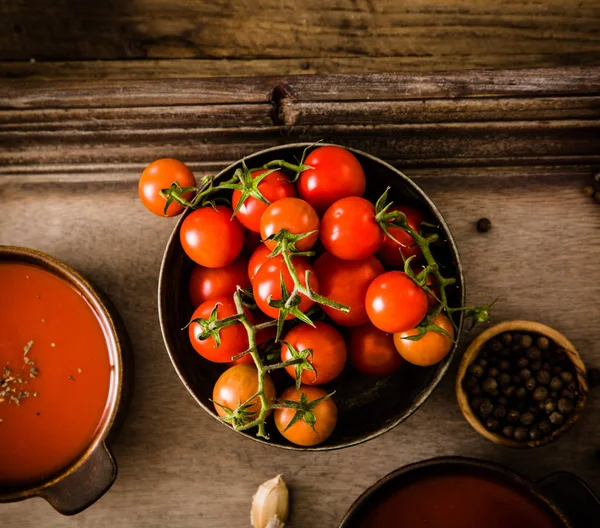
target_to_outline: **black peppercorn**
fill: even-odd
[[[564,414],[568,414],[572,413],[574,409],[574,405],[573,402],[568,399],[564,398],[560,398],[557,405],[559,412],[560,412]]]
[[[525,383],[525,388],[530,392],[534,391],[537,385],[535,378],[531,377]]]
[[[498,354],[500,358],[505,358],[509,357],[511,353],[510,349],[506,348],[503,348]]]
[[[511,347],[511,351],[514,353],[519,353],[521,350],[521,348],[519,344],[518,343],[514,343]]]
[[[539,349],[532,347],[531,347],[526,350],[526,357],[531,361],[538,361],[540,360],[542,355]]]
[[[512,344],[513,338],[512,334],[506,332],[500,335],[500,340],[505,346],[509,346]]]
[[[508,405],[509,401],[506,397],[503,396],[498,398],[498,403],[505,406]]]
[[[503,373],[499,375],[498,380],[499,383],[501,387],[505,387],[505,388],[509,386],[511,382],[511,377],[508,373]]]
[[[558,377],[554,376],[550,381],[549,386],[551,391],[558,391],[562,389],[562,380]]]
[[[558,392],[554,391],[550,393],[550,398],[551,398],[555,400],[559,399],[558,398]]]
[[[549,420],[553,425],[558,426],[562,425],[562,424],[564,420],[564,416],[560,413],[556,411],[549,415]]]
[[[563,382],[568,384],[569,383],[572,381],[573,381],[573,375],[571,372],[567,371],[562,371],[560,374],[560,376]]]
[[[484,373],[484,369],[481,365],[477,364],[473,364],[469,366],[468,373],[477,378],[481,378],[482,377]]]
[[[484,398],[477,396],[470,400],[470,405],[472,409],[479,409]]]
[[[538,382],[542,385],[547,385],[551,382],[551,377],[550,373],[546,370],[542,370],[537,373],[536,378]]]
[[[520,417],[520,413],[518,410],[514,409],[510,409],[507,413],[507,421],[510,423],[516,423],[518,422]]]
[[[481,386],[482,390],[487,393],[492,393],[496,391],[498,387],[498,382],[493,378],[487,378],[482,382]]]
[[[503,346],[502,342],[496,339],[494,339],[490,341],[489,345],[489,349],[493,352],[498,353],[503,347]]]
[[[521,380],[521,381],[525,381],[529,379],[532,375],[530,370],[527,368],[522,368],[519,372],[519,376]]]
[[[492,227],[492,221],[487,218],[482,218],[477,221],[477,222],[476,226],[478,231],[482,233],[484,233],[489,232]]]
[[[518,374],[514,374],[516,375],[513,375],[512,380],[514,384],[518,384],[522,381],[521,380]]]
[[[520,423],[525,426],[529,426],[530,425],[534,422],[535,418],[534,414],[531,412],[527,411],[520,416]]]
[[[478,360],[478,364],[485,369],[487,366],[488,365],[488,361],[487,360],[483,358],[479,358]]]
[[[527,394],[527,390],[523,387],[519,387],[516,391],[515,396],[520,399],[524,399],[525,398]]]
[[[487,399],[484,399],[481,404],[479,409],[480,413],[480,414],[483,418],[487,418],[492,412],[494,408],[493,404],[492,404],[491,400]]]
[[[488,369],[487,373],[488,377],[490,377],[495,378],[497,375],[498,377],[499,372],[498,368],[494,367],[492,367]]]
[[[471,395],[477,395],[481,393],[481,389],[477,378],[473,376],[470,376],[465,380],[464,385],[465,390]]]
[[[493,412],[494,417],[498,419],[502,419],[506,416],[507,412],[506,408],[504,405],[500,404],[501,405],[496,406]]]
[[[556,403],[553,399],[549,399],[544,402],[543,403],[543,410],[548,414],[550,414],[556,410]]]
[[[536,340],[536,345],[539,349],[543,351],[548,349],[549,347],[550,342],[548,338],[544,336],[539,336]]]
[[[505,372],[511,369],[511,364],[509,360],[504,359],[499,362],[498,365],[499,370]]]
[[[488,418],[486,422],[486,428],[491,431],[493,432],[498,431],[500,427],[500,423],[497,419],[493,418]]]
[[[567,389],[568,390],[572,392],[576,392],[578,388],[578,384],[576,380],[569,382],[566,387]]]
[[[530,364],[530,368],[531,370],[536,372],[540,370],[541,368],[541,361],[537,360],[535,361],[531,361]]]
[[[533,427],[529,432],[529,440],[534,442],[540,440],[542,437],[542,431],[537,427]]]
[[[527,430],[523,427],[517,427],[514,431],[514,439],[519,442],[522,442],[527,440]]]
[[[539,424],[538,426],[542,433],[547,434],[551,432],[552,426],[549,420],[542,420]]]
[[[548,391],[545,387],[541,386],[539,386],[534,390],[532,398],[537,402],[541,402],[545,401],[548,397]]]
[[[528,348],[532,346],[533,340],[531,336],[527,334],[526,334],[521,337],[520,342],[520,343],[523,348]]]
[[[506,425],[502,430],[502,434],[507,437],[512,438],[514,434],[515,428],[513,425]]]
[[[502,389],[502,392],[505,397],[510,398],[514,397],[516,392],[516,387],[511,385],[508,386]]]
[[[517,364],[517,368],[522,369],[528,366],[529,364],[529,360],[525,357],[520,357],[517,361],[516,366]]]
[[[541,368],[541,370],[551,371],[551,367],[549,363],[547,362],[543,362]]]

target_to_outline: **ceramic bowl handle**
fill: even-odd
[[[600,501],[585,483],[573,474],[565,472],[559,472],[551,475],[536,484],[546,497],[552,501],[567,517],[571,524],[572,528],[590,528],[590,519],[594,519],[600,524]]]
[[[103,443],[100,443],[80,467],[54,485],[44,490],[40,495],[45,499],[60,513],[64,515],[74,515],[87,508],[100,498],[112,485],[117,475],[117,467],[111,454]]]

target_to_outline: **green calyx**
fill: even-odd
[[[313,431],[315,430],[316,418],[314,410],[319,404],[332,396],[336,392],[332,392],[318,399],[311,401],[309,401],[305,393],[301,393],[299,401],[283,400],[278,400],[278,404],[274,407],[279,408],[290,408],[296,411],[292,419],[286,427],[286,431],[299,421],[302,420],[310,426]]]
[[[199,340],[205,340],[212,336],[217,348],[221,345],[221,338],[220,331],[224,328],[239,323],[241,318],[239,313],[220,320],[218,318],[218,308],[221,303],[216,303],[210,314],[208,319],[198,318],[190,320],[183,329],[185,329],[195,322],[200,326],[202,330],[196,337]]]
[[[292,357],[291,359],[297,361],[294,363],[296,386],[296,390],[299,391],[302,383],[302,375],[304,371],[310,371],[314,373],[316,380],[318,373],[308,358],[313,358],[313,351],[310,349],[304,349],[301,351],[297,350],[291,343],[284,341],[282,343],[286,346]]]

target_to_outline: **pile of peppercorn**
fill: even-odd
[[[544,336],[530,333],[506,332],[487,342],[469,368],[463,382],[463,387],[468,396],[470,407],[488,430],[518,442],[539,441],[561,427],[573,412],[580,395],[577,378],[573,364],[568,358],[566,351]]]

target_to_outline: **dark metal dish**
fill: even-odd
[[[271,439],[267,442],[254,436],[253,431],[240,433],[260,442],[289,449],[327,450],[351,446],[374,438],[398,425],[423,404],[445,373],[453,358],[458,342],[444,360],[435,366],[424,368],[406,365],[396,373],[386,378],[367,378],[347,368],[338,379],[325,387],[336,391],[335,400],[339,411],[338,424],[332,436],[323,444],[308,448],[296,447],[280,436],[274,427],[270,428]],[[200,406],[216,418],[211,398],[214,384],[224,369],[223,365],[207,361],[196,353],[190,345],[187,332],[181,332],[193,311],[187,288],[193,263],[184,253],[180,243],[179,230],[186,212],[175,227],[167,246],[161,267],[158,292],[159,315],[162,333],[169,356],[182,382]],[[433,249],[437,260],[445,269],[446,274],[456,277],[456,284],[448,289],[449,303],[453,306],[464,305],[465,291],[462,266],[456,245],[449,229],[439,211],[427,196],[412,180],[384,161],[357,150],[350,149],[360,161],[367,176],[366,197],[374,202],[389,185],[391,200],[398,204],[409,203],[422,210],[427,218],[440,226],[440,235],[444,243]],[[311,144],[301,143],[271,148],[244,158],[249,167],[259,167],[273,159],[299,160],[304,149]],[[241,160],[223,170],[217,177],[228,180],[241,165]],[[455,321],[460,331],[462,324],[462,312],[455,312]]]

